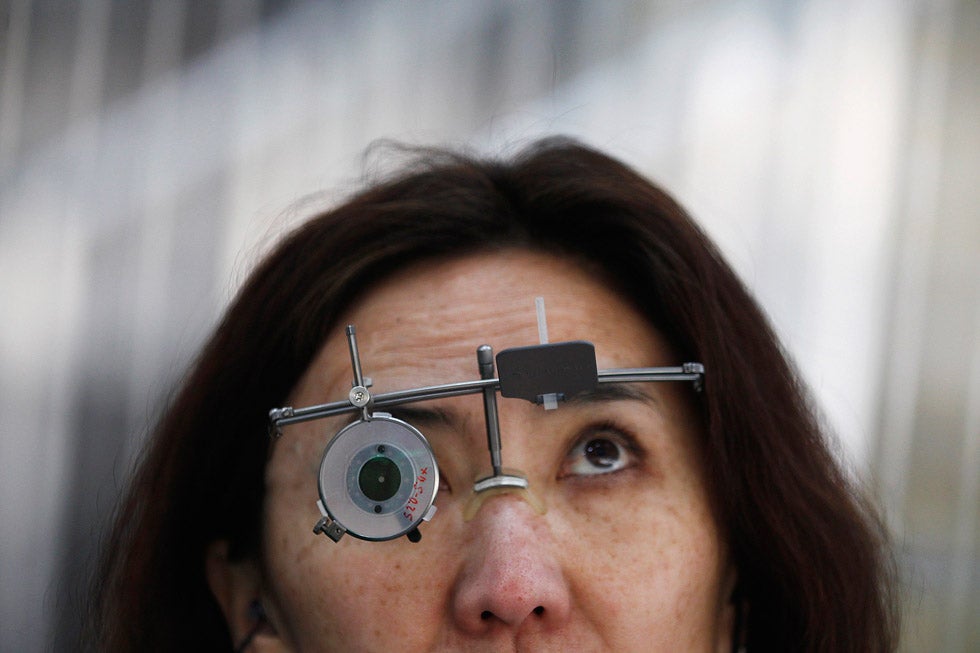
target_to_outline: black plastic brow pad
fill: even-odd
[[[570,341],[505,349],[496,356],[500,392],[503,397],[524,399],[534,403],[541,403],[543,395],[555,394],[560,399],[595,389],[598,383],[598,376],[594,344],[584,341]]]

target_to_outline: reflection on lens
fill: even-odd
[[[383,502],[391,498],[398,492],[401,481],[401,475],[397,466],[391,459],[383,456],[375,456],[367,461],[362,467],[359,473],[358,482],[360,488],[364,495],[373,501]]]

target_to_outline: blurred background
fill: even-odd
[[[974,0],[807,0],[340,2],[292,0],[0,0],[0,651],[72,650],[87,592],[85,585],[105,521],[147,432],[196,349],[251,266],[285,230],[315,209],[356,190],[360,177],[385,161],[363,155],[378,138],[504,153],[544,134],[570,134],[624,159],[671,190],[699,219],[756,293],[818,398],[846,461],[880,498],[895,538],[906,603],[905,651],[980,651],[980,115],[980,4]]]

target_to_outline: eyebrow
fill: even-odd
[[[431,427],[436,425],[449,426],[458,423],[459,419],[456,411],[439,407],[426,407],[418,405],[403,404],[384,410],[391,416],[414,425]]]
[[[637,401],[659,410],[661,405],[658,400],[650,395],[641,391],[635,383],[604,383],[591,390],[573,395],[559,404],[578,407],[618,401]],[[392,407],[386,411],[394,417],[420,427],[451,426],[459,423],[460,418],[456,410],[435,406],[424,406],[425,400],[413,404],[408,403]]]
[[[566,399],[564,403],[571,405],[588,405],[613,401],[638,401],[659,409],[660,403],[656,398],[640,390],[636,383],[600,383],[594,389],[577,394]]]

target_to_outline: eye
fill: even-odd
[[[592,430],[578,441],[568,455],[561,476],[583,476],[607,474],[621,470],[633,463],[636,457],[625,435],[609,429]]]
[[[438,490],[441,493],[452,493],[452,488],[444,472],[440,469],[440,482]]]

